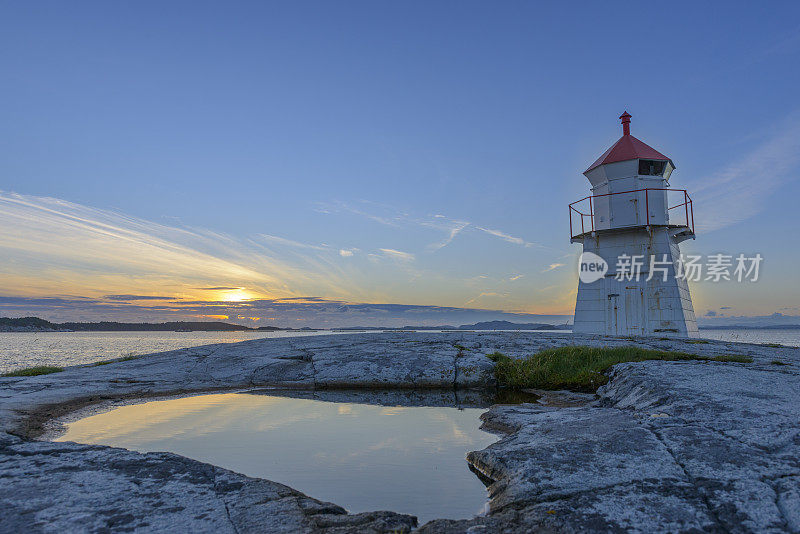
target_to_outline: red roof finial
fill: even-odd
[[[631,115],[625,111],[620,117],[623,128],[623,135],[627,136],[630,135],[630,129]]]

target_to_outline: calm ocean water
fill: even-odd
[[[64,366],[86,364],[133,354],[144,354],[210,344],[229,343],[261,338],[276,338],[332,334],[328,331],[314,332],[46,332],[0,333],[0,373],[37,365],[49,365]],[[784,330],[739,329],[733,330],[705,330],[700,331],[701,338],[752,343],[774,343],[800,347],[800,329]]]
[[[800,329],[771,330],[763,329],[700,329],[700,338],[747,343],[763,344],[774,343],[789,346],[800,347]]]
[[[221,343],[231,343],[263,338],[295,337],[312,335],[327,334],[332,332],[10,332],[1,332],[0,337],[0,374],[22,368],[41,365],[67,366],[85,364],[131,355],[146,354],[196,346]]]

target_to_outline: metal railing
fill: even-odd
[[[683,194],[683,201],[670,207],[667,202],[666,214],[668,221],[671,210],[684,207],[684,224],[674,223],[669,225],[686,226],[694,233],[694,221],[692,201],[686,190],[665,188],[645,188],[619,192],[588,196],[569,204],[570,230],[571,239],[588,231],[592,232],[596,231],[595,219],[595,199],[619,195],[644,192],[646,220],[645,224],[630,225],[625,227],[638,226],[650,226],[650,191],[663,191]],[[573,216],[577,214],[580,218],[580,232],[576,234],[573,229]],[[584,206],[579,205],[586,202]],[[583,209],[589,212],[581,211]]]

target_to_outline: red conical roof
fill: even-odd
[[[670,158],[662,154],[630,134],[629,129],[630,115],[625,112],[621,117],[623,124],[623,129],[624,135],[604,153],[586,170],[584,174],[592,170],[601,165],[617,162],[635,159],[646,159],[653,160],[668,161],[675,167]]]

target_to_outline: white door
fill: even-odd
[[[643,335],[646,330],[645,304],[644,291],[643,287],[635,281],[619,281],[614,278],[606,278],[606,333],[612,335]]]
[[[639,284],[633,283],[623,283],[622,294],[624,295],[625,321],[627,331],[624,335],[643,335],[645,331],[645,324],[646,320],[645,313],[646,308],[644,300],[644,289]]]

